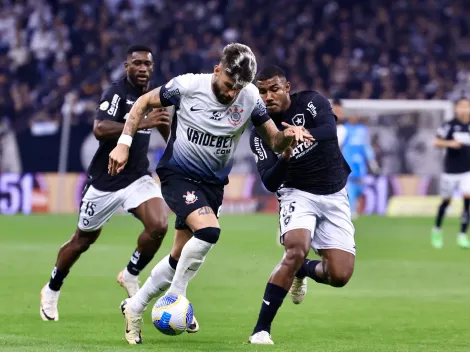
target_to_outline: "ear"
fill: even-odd
[[[288,80],[285,84],[285,88],[287,93],[289,93],[291,88],[291,85],[289,81]]]
[[[221,67],[219,65],[215,65],[214,68],[214,74],[218,76],[219,75],[221,71]]]
[[[125,70],[126,69],[127,70],[129,66],[129,64],[126,60],[124,63]]]

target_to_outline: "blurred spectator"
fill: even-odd
[[[153,78],[158,84],[184,72],[211,72],[225,43],[240,41],[251,46],[257,56],[259,67],[271,62],[283,66],[291,78],[294,90],[315,89],[331,97],[367,99],[456,99],[463,94],[470,97],[470,11],[465,1],[451,0],[366,0],[360,1],[338,0],[278,0],[274,3],[267,0],[194,0],[188,1],[154,0],[0,0],[0,117],[8,116],[17,134],[30,125],[25,121],[40,113],[42,125],[46,119],[60,125],[60,112],[72,112],[74,123],[88,123],[103,88],[124,74],[123,54],[128,45],[138,42],[149,45],[154,49],[156,65]]]

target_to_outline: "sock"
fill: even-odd
[[[271,330],[271,325],[273,320],[276,315],[278,310],[282,303],[288,291],[281,287],[271,283],[268,283],[265,290],[263,301],[260,311],[259,315],[258,320],[254,329],[253,334],[262,331],[267,331],[269,334]]]
[[[177,261],[169,255],[161,260],[153,269],[149,277],[137,293],[131,298],[130,307],[135,313],[140,314],[144,311],[153,298],[159,296],[168,289],[174,277],[175,271],[171,264],[172,260],[177,263]]]
[[[175,294],[180,294],[186,297],[186,291],[189,281],[194,277],[204,261],[207,254],[214,244],[198,238],[197,239],[196,234],[187,242],[183,248],[180,259],[179,259],[174,278],[168,292]]]
[[[305,259],[304,263],[297,273],[296,272],[296,277],[299,278],[303,278],[307,276],[311,278],[318,283],[322,283],[325,284],[326,280],[322,278],[319,277],[316,273],[316,266],[322,262],[318,260],[311,260]]]
[[[464,198],[464,208],[461,219],[461,233],[466,234],[467,232],[469,221],[469,213],[470,203],[470,199],[466,198]]]
[[[147,265],[153,258],[154,255],[150,256],[147,255],[143,255],[136,249],[133,253],[129,262],[127,266],[127,271],[131,274],[136,276],[139,275],[140,271],[144,269]]]
[[[437,213],[435,224],[436,228],[440,228],[442,224],[443,218],[445,214],[445,212],[450,202],[449,200],[443,200],[441,204],[438,209],[438,215]]]
[[[57,267],[54,267],[51,276],[49,283],[49,288],[54,291],[59,291],[62,285],[64,280],[68,274],[69,273],[68,271],[64,272],[58,270]]]

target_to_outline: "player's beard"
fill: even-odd
[[[222,94],[220,89],[216,81],[214,82],[212,82],[212,88],[213,92],[217,99],[221,104],[227,105],[231,103],[233,99],[230,97],[226,96]]]

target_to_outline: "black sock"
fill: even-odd
[[[439,228],[441,227],[444,215],[447,208],[450,203],[450,201],[448,200],[443,200],[441,204],[438,209],[438,213],[436,217],[435,225],[438,229]]]
[[[468,226],[469,222],[469,213],[470,203],[470,199],[466,198],[464,198],[464,209],[462,214],[461,223],[461,233],[467,233]]]
[[[150,256],[143,255],[136,249],[132,255],[127,267],[128,272],[135,276],[139,275],[140,271],[144,269],[147,265],[153,258],[154,255]]]
[[[51,276],[49,283],[49,288],[54,291],[59,291],[62,285],[64,280],[68,274],[70,272],[62,272],[57,269],[57,267],[54,267]]]
[[[266,287],[260,312],[258,320],[253,332],[253,334],[262,331],[266,331],[270,333],[271,328],[271,324],[288,291],[281,287],[273,284],[269,282]]]
[[[305,259],[304,263],[297,273],[296,272],[296,277],[301,278],[303,278],[307,276],[311,278],[316,282],[325,284],[326,283],[325,279],[318,277],[318,276],[315,269],[317,265],[321,263],[321,261],[317,260],[311,260]]]
[[[170,253],[169,260],[169,264],[175,271],[178,263],[178,260],[177,260],[171,256],[171,255]]]

